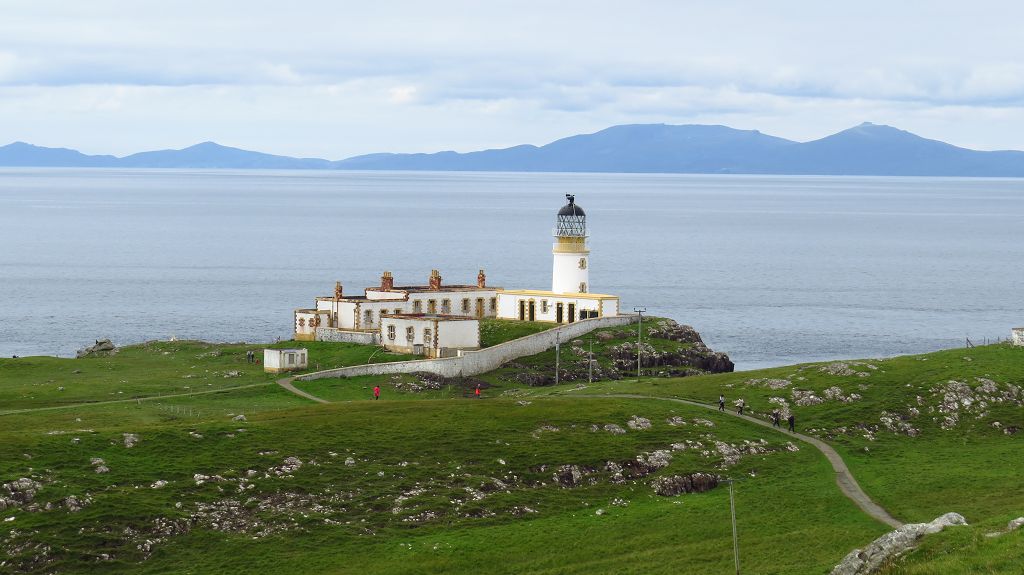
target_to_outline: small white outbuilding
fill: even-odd
[[[1013,345],[1018,346],[1024,346],[1024,327],[1020,327],[1016,328],[1012,328],[1011,333],[1011,337]]]
[[[308,351],[303,348],[294,348],[292,349],[264,349],[264,371],[270,373],[276,373],[306,369],[308,366]]]

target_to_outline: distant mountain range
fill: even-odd
[[[182,149],[143,152],[119,158],[107,155],[86,155],[71,149],[41,147],[19,142],[0,147],[0,167],[68,167],[400,170],[462,171],[671,173],[736,174],[955,176],[1024,177],[1024,151],[976,151],[925,138],[888,126],[865,123],[818,140],[797,142],[752,131],[713,125],[675,125],[651,124],[614,126],[595,133],[568,137],[542,146],[525,145],[465,153],[448,151],[426,154],[375,153],[336,161],[313,158],[296,158],[249,151],[206,142]]]

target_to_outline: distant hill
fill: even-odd
[[[0,166],[176,168],[395,170],[468,171],[778,174],[1024,177],[1024,151],[976,151],[925,138],[888,126],[865,123],[818,140],[800,143],[750,130],[738,130],[724,126],[647,124],[614,126],[592,134],[570,136],[542,146],[526,145],[464,153],[449,151],[433,153],[376,153],[335,161],[313,158],[295,158],[244,150],[206,142],[182,149],[144,152],[124,157],[86,155],[71,149],[40,147],[18,142],[0,148]]]
[[[220,145],[213,142],[204,142],[179,150],[163,150],[137,153],[117,160],[120,167],[157,168],[221,168],[244,169],[322,169],[331,168],[332,162],[322,159],[296,158],[249,151]]]
[[[107,167],[116,165],[117,158],[109,155],[95,156],[85,155],[78,151],[65,148],[49,148],[37,146],[21,142],[15,142],[4,146],[0,147],[0,166],[10,167],[17,166],[58,167]]]

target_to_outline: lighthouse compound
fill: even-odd
[[[566,194],[567,203],[557,213],[554,235],[551,290],[511,289],[488,286],[484,270],[480,270],[475,284],[444,284],[438,270],[432,270],[426,285],[396,285],[390,271],[383,272],[380,285],[364,289],[361,295],[345,295],[341,282],[337,282],[332,296],[317,297],[313,308],[296,309],[294,313],[294,336],[295,340],[342,341],[382,345],[396,351],[441,357],[460,349],[479,348],[479,320],[487,318],[567,324],[584,319],[619,315],[618,296],[591,292],[589,279],[590,263],[586,214],[573,195]]]

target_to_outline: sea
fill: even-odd
[[[439,269],[445,283],[472,283],[483,268],[490,284],[510,288],[550,289],[554,217],[569,193],[585,209],[591,238],[590,291],[620,295],[626,313],[638,309],[696,327],[711,348],[728,353],[740,369],[844,358],[875,358],[998,341],[1024,322],[1024,179],[617,174],[0,168],[0,356],[71,355],[97,338],[109,338],[119,345],[169,338],[258,342],[289,338],[294,308],[312,306],[314,297],[332,294],[336,280],[351,294],[378,283],[383,270],[394,272],[396,284],[425,284],[432,269]]]

